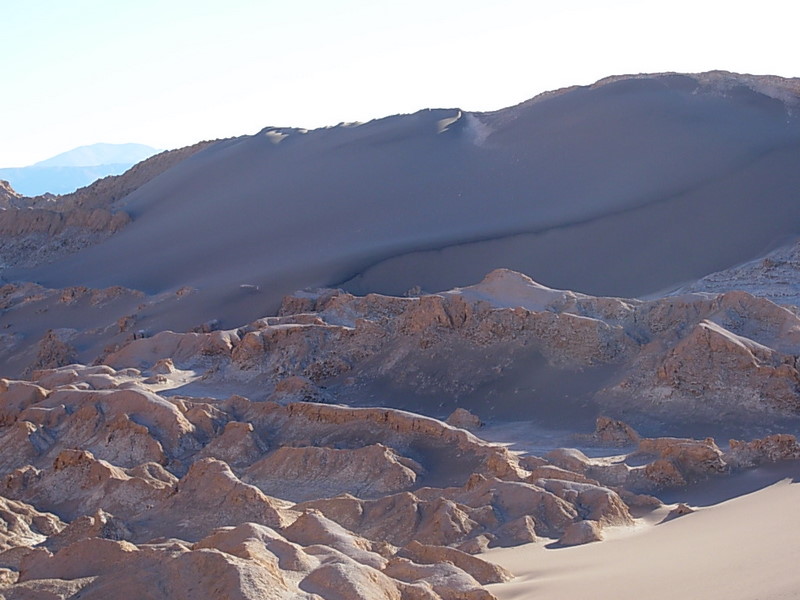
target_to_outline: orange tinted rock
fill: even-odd
[[[573,523],[569,526],[559,540],[559,544],[563,546],[574,546],[603,540],[602,530],[600,526],[596,521],[586,520]]]

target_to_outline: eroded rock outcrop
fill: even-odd
[[[138,591],[150,581],[161,581],[170,594],[177,570],[205,569],[221,578],[230,597],[306,598],[313,592],[327,599],[343,594],[405,598],[492,598],[481,585],[506,580],[511,575],[476,556],[488,548],[552,539],[563,545],[596,541],[604,528],[632,524],[630,506],[645,511],[658,504],[652,497],[638,496],[630,490],[652,491],[727,472],[730,468],[796,456],[798,443],[790,436],[775,436],[747,443],[731,441],[731,451],[723,453],[712,439],[642,438],[624,422],[600,417],[594,434],[579,439],[595,448],[635,446],[628,454],[591,458],[577,449],[556,449],[542,457],[518,456],[471,433],[429,417],[386,408],[356,408],[303,401],[299,396],[311,392],[329,394],[309,379],[289,378],[271,394],[284,395],[283,402],[165,396],[148,387],[153,365],[166,379],[182,375],[182,364],[158,359],[145,369],[73,365],[34,372],[35,382],[0,380],[0,441],[6,451],[0,456],[1,494],[9,505],[7,548],[0,556],[9,598],[45,590],[63,599],[79,590],[86,598],[101,597],[116,586]],[[206,333],[187,338],[174,334],[166,338],[175,348],[204,347]],[[80,302],[89,298],[76,289],[63,302]]]
[[[449,562],[465,571],[482,584],[498,583],[511,580],[514,576],[503,568],[456,549],[442,546],[433,546],[422,544],[417,541],[413,541],[398,552],[398,556],[407,558],[419,564],[434,564],[444,562]]]
[[[463,408],[459,407],[449,416],[445,422],[450,425],[471,431],[474,431],[480,428],[483,424],[478,416]]]
[[[5,209],[10,209],[15,207],[20,198],[24,197],[14,190],[10,183],[5,180],[0,180],[0,208]]]
[[[729,441],[730,450],[725,457],[728,462],[740,467],[751,467],[762,463],[796,459],[800,458],[800,445],[794,435],[786,434],[776,434],[755,440],[749,442],[734,440]]]
[[[36,359],[32,366],[33,369],[49,369],[64,366],[77,361],[77,352],[75,348],[68,340],[76,332],[69,330],[61,330],[59,331],[49,330],[40,341],[38,347],[38,351]]]
[[[480,284],[437,294],[398,298],[369,294],[360,298],[339,290],[317,290],[286,297],[277,317],[265,317],[237,329],[184,333],[162,332],[149,338],[126,341],[102,360],[112,367],[152,368],[159,360],[172,359],[177,368],[205,370],[209,381],[266,381],[266,395],[280,404],[305,399],[331,401],[339,390],[350,394],[379,381],[419,395],[468,396],[483,386],[520,379],[515,363],[543,364],[563,377],[584,377],[583,371],[603,373],[604,386],[592,390],[593,400],[614,414],[631,411],[677,421],[683,413],[712,423],[723,414],[738,419],[777,417],[800,411],[800,381],[794,357],[800,353],[800,318],[791,311],[741,291],[717,295],[697,294],[646,301],[596,297],[547,288],[518,273],[500,269],[489,274]],[[598,434],[609,444],[635,443],[635,431],[614,430],[612,417]]]
[[[201,142],[192,146],[160,153],[139,163],[121,175],[105,177],[72,193],[61,196],[47,194],[31,198],[20,196],[4,181],[0,181],[0,219],[0,267],[20,266],[29,267],[52,261],[100,242],[121,230],[131,222],[131,217],[122,207],[125,197],[152,179],[183,160],[209,146],[212,142]]]
[[[82,515],[93,515],[100,509],[128,520],[148,506],[152,506],[165,499],[173,492],[174,486],[169,480],[169,476],[155,477],[144,469],[126,470],[94,457],[91,453],[81,450],[63,450],[56,458],[51,467],[41,470],[29,465],[13,471],[3,479],[1,494],[9,498],[25,501],[54,513],[68,520],[72,520]]]
[[[16,501],[0,496],[0,566],[8,567],[9,556],[1,554],[5,551],[19,547],[32,547],[61,532],[65,525],[58,517],[52,514],[40,512],[27,503]]]
[[[312,447],[282,447],[249,467],[244,473],[244,480],[255,485],[271,495],[296,501],[333,496],[343,493],[350,493],[360,497],[373,497],[386,495],[414,487],[419,473],[423,472],[422,466],[410,459],[398,455],[389,448],[378,444],[352,450]]]
[[[600,524],[595,521],[589,520],[582,520],[574,523],[570,525],[559,540],[559,544],[563,546],[571,546],[584,544],[593,542],[602,541],[603,537]]]
[[[274,528],[287,526],[296,515],[287,510],[288,504],[265,495],[257,488],[240,481],[227,464],[218,460],[207,458],[194,463],[185,476],[179,480],[171,494],[149,512],[140,515],[136,525],[143,533],[139,536],[146,540],[155,530],[165,536],[197,541],[218,527],[233,526],[247,522],[255,522]]]

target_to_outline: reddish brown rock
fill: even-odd
[[[60,367],[77,362],[77,350],[68,341],[74,332],[63,330],[49,330],[39,342],[38,347],[37,355],[33,363],[30,367],[31,370],[42,369],[50,369],[56,367]]]
[[[322,397],[321,391],[308,377],[292,376],[280,380],[275,387],[274,393],[270,396],[270,400],[284,404],[289,402],[302,401],[319,401]]]
[[[157,600],[186,600],[202,597],[212,589],[215,596],[239,600],[269,600],[298,599],[302,596],[289,586],[274,562],[266,554],[259,560],[246,560],[218,550],[205,548],[192,550],[180,544],[136,546],[124,541],[110,541],[95,538],[74,543],[52,554],[44,550],[30,555],[22,566],[19,583],[9,590],[12,594],[42,587],[48,581],[57,598],[70,598],[80,589],[82,598],[93,600],[118,596],[121,590],[132,597],[145,597]],[[72,594],[59,593],[68,588]]]
[[[397,556],[409,559],[418,564],[434,564],[444,562],[449,562],[467,573],[482,584],[498,583],[511,580],[514,576],[505,569],[497,565],[488,562],[454,548],[426,545],[413,541],[398,552]]]
[[[513,520],[507,522],[502,525],[493,532],[492,539],[488,541],[490,545],[495,546],[510,547],[534,542],[538,540],[536,533],[536,524],[533,518],[528,514]]]
[[[256,553],[254,548],[261,546],[277,558],[280,569],[299,572],[309,572],[317,565],[317,561],[304,552],[302,547],[289,541],[272,529],[263,525],[252,523],[245,523],[235,527],[226,527],[218,528],[207,537],[193,545],[191,549],[214,548],[245,559],[253,558]]]
[[[99,508],[93,515],[85,515],[77,518],[55,535],[51,535],[44,544],[47,549],[54,552],[80,540],[90,538],[100,538],[119,541],[131,539],[132,533],[123,521]]]
[[[142,513],[132,525],[138,532],[158,531],[161,535],[175,537],[191,541],[197,541],[218,527],[233,526],[249,522],[265,525],[272,528],[280,528],[288,525],[295,517],[286,504],[265,495],[258,488],[244,483],[237,478],[226,463],[209,458],[193,463],[186,475],[180,479],[174,492],[149,510]],[[146,538],[145,533],[140,533],[139,538]]]
[[[8,424],[16,420],[19,415],[24,409],[41,401],[47,396],[48,390],[29,382],[23,381],[10,381],[6,379],[0,379],[0,426]]]
[[[21,546],[30,547],[40,544],[50,536],[56,535],[66,526],[59,518],[52,514],[40,512],[28,504],[8,499],[0,496],[0,552]],[[0,563],[3,566],[10,566],[6,564]]]
[[[726,472],[728,467],[724,460],[724,456],[712,438],[697,440],[677,438],[647,438],[641,440],[636,454],[657,456],[670,461],[677,467],[684,476],[690,479],[720,473]]]
[[[646,465],[643,469],[632,472],[635,487],[641,487],[645,489],[659,488],[680,487],[686,485],[687,481],[672,461],[664,459],[658,459]],[[644,480],[640,485],[636,486],[637,477],[640,473]]]
[[[595,521],[588,520],[584,520],[573,523],[569,526],[559,540],[558,543],[563,546],[575,546],[598,541],[602,541],[603,537],[600,524]]]
[[[633,521],[628,508],[616,492],[607,488],[590,484],[549,479],[540,481],[541,487],[576,507],[579,515],[584,519],[604,525],[631,525]]]
[[[195,460],[208,457],[222,460],[234,468],[243,467],[250,465],[259,460],[268,450],[268,446],[254,431],[253,424],[231,421],[226,424],[224,429],[220,435],[216,437],[206,446],[195,455]]]
[[[399,456],[389,448],[378,444],[352,450],[312,447],[295,448],[281,447],[249,467],[242,478],[271,495],[295,501],[335,496],[344,492],[366,498],[389,494],[411,488],[423,470],[420,465],[409,459]]]
[[[358,562],[381,570],[386,565],[386,559],[372,550],[373,545],[370,541],[353,534],[320,513],[312,510],[304,512],[290,525],[281,530],[282,535],[288,540],[302,546],[323,545],[336,550]]]
[[[664,518],[662,522],[665,522],[695,512],[695,510],[684,503],[679,503],[679,504],[669,511],[669,512]]]
[[[450,425],[471,431],[474,431],[483,426],[480,418],[463,408],[459,407],[452,412],[445,422]]]
[[[557,448],[545,454],[545,458],[555,465],[569,471],[577,473],[584,474],[588,471],[590,463],[589,459],[584,453],[577,449],[573,448]]]
[[[776,434],[749,442],[730,440],[730,451],[725,455],[725,459],[739,467],[748,467],[757,465],[761,463],[800,458],[800,445],[794,435],[786,434]]]
[[[425,583],[443,600],[496,600],[492,594],[480,586],[478,582],[468,574],[451,563],[426,564],[421,565],[404,558],[397,557],[390,560],[383,572],[396,579],[410,583]]]
[[[0,442],[4,451],[0,455],[0,473],[6,474],[17,468],[23,467],[39,460],[54,443],[54,439],[44,427],[36,425],[28,421],[20,420],[11,425],[0,430]]]
[[[638,444],[640,439],[639,434],[631,427],[622,421],[616,420],[601,416],[597,418],[594,437],[598,444],[621,447]]]
[[[358,563],[354,561],[340,560],[325,564],[313,571],[300,582],[299,586],[301,590],[318,595],[323,598],[330,598],[338,600],[404,600],[398,582],[378,570]]]
[[[6,496],[31,503],[38,507],[55,513],[69,520],[85,515],[92,515],[99,509],[120,516],[126,522],[146,506],[153,506],[167,497],[172,491],[171,485],[152,477],[144,477],[142,471],[132,474],[101,460],[96,460],[89,452],[74,450],[64,450],[56,457],[51,468],[41,470],[28,466],[15,470],[3,480],[2,487]]]

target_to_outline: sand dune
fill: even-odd
[[[126,230],[101,244],[43,269],[9,271],[8,278],[34,280],[47,285],[122,285],[154,293],[190,284],[200,290],[195,307],[171,314],[165,324],[176,328],[218,317],[231,326],[275,309],[282,295],[303,287],[342,284],[356,292],[375,291],[399,293],[418,285],[430,291],[474,283],[493,267],[510,267],[530,274],[546,285],[592,293],[633,296],[649,294],[753,258],[796,233],[800,224],[799,188],[800,122],[786,103],[724,75],[726,90],[691,76],[670,75],[612,81],[598,86],[573,89],[491,114],[471,114],[456,110],[430,110],[366,123],[312,131],[266,129],[257,135],[216,143],[130,194],[123,207],[135,220]],[[242,293],[241,284],[259,286],[258,293]]]
[[[800,468],[797,463],[783,466],[786,478],[761,490],[734,497],[718,504],[702,507],[696,512],[661,524],[643,523],[636,530],[622,530],[602,543],[555,550],[547,550],[544,544],[529,545],[527,549],[504,549],[490,552],[488,557],[512,571],[518,577],[507,584],[490,586],[491,591],[501,600],[520,600],[534,597],[543,600],[616,598],[620,600],[694,598],[713,600],[771,600],[796,598],[800,587],[800,575],[796,568],[798,545],[796,534],[800,521],[796,507],[800,499],[800,487],[796,483]],[[757,474],[749,473],[739,479],[743,486]]]

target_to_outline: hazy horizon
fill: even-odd
[[[610,75],[650,72],[723,70],[790,77],[797,74],[793,58],[792,4],[779,0],[763,2],[756,13],[736,3],[679,1],[666,10],[630,0],[619,0],[599,6],[585,0],[558,7],[512,0],[487,8],[484,2],[447,0],[431,5],[413,1],[400,7],[377,6],[362,0],[349,0],[333,6],[322,2],[306,3],[301,7],[236,0],[223,11],[178,1],[165,6],[151,0],[113,6],[94,0],[79,0],[68,5],[56,2],[16,5],[4,8],[5,34],[0,42],[7,93],[0,102],[3,114],[14,116],[4,124],[0,166],[25,166],[72,148],[99,142],[135,142],[168,149],[208,139],[256,133],[265,126],[321,127],[438,107],[481,111],[501,109],[552,89],[590,83]]]

